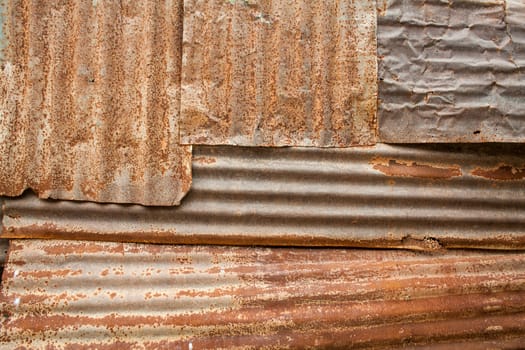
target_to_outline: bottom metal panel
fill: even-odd
[[[360,347],[391,348],[395,347],[414,348],[432,346],[437,349],[464,344],[471,348],[496,348],[517,347],[525,342],[525,253],[455,251],[433,254],[393,250],[262,248],[207,246],[172,246],[74,241],[32,241],[14,240],[11,245],[1,293],[2,317],[0,325],[0,340],[3,348],[22,347],[40,349],[181,349],[252,348],[345,348]]]

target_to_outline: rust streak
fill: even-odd
[[[482,177],[490,180],[505,181],[514,181],[521,180],[525,179],[525,166],[521,168],[518,168],[508,165],[503,164],[498,167],[493,169],[489,169],[477,168],[470,173],[475,176]]]
[[[458,177],[462,175],[460,167],[456,166],[443,167],[425,164],[420,164],[416,162],[404,161],[400,161],[392,159],[386,160],[376,158],[369,163],[373,165],[373,168],[383,173],[388,176],[412,177],[434,179],[449,179],[453,177]]]

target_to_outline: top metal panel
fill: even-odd
[[[380,140],[387,142],[525,142],[525,2],[518,0],[477,0],[443,1],[383,0],[378,18],[379,88],[380,100],[378,118]]]
[[[181,116],[181,142],[193,144],[224,144],[254,146],[333,146],[368,145],[375,142],[376,125],[375,120],[377,94],[376,21],[375,1],[246,0],[184,0],[184,24]]]
[[[191,181],[191,147],[178,145],[178,117],[180,105],[180,72],[182,29],[182,2],[177,0],[119,1],[102,0],[96,1],[27,1],[9,0],[5,9],[7,23],[4,29],[8,40],[0,81],[0,194],[15,196],[31,187],[40,197],[105,202],[128,202],[152,205],[176,205],[189,189]]]

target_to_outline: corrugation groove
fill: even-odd
[[[482,0],[445,2],[433,1],[382,0],[378,16],[379,107],[378,118],[380,140],[384,142],[523,142],[525,138],[524,120],[525,116],[524,100],[525,34],[525,7],[522,1],[507,0],[487,1]]]
[[[178,145],[178,117],[180,106],[180,85],[182,22],[182,1],[84,1],[38,2],[26,0],[8,0],[5,15],[8,42],[0,82],[0,99],[3,112],[0,117],[0,194],[18,196],[27,188],[33,189],[40,197],[103,202],[136,203],[151,205],[176,205],[189,189],[191,182],[191,147]]]
[[[306,346],[352,348],[370,347],[379,348],[431,346],[441,347],[467,341],[480,345],[496,342],[501,347],[525,341],[525,254],[509,252],[452,251],[430,254],[404,251],[378,250],[225,247],[221,246],[169,246],[106,242],[13,240],[0,296],[4,315],[0,322],[0,341],[7,347],[14,345],[35,348],[65,349],[72,348],[199,348],[247,348],[267,346],[300,348]]]
[[[181,206],[176,208],[107,205],[39,200],[29,195],[16,199],[5,199],[2,237],[17,238],[57,238],[169,243],[302,245],[396,247],[419,249],[436,249],[440,247],[457,247],[519,249],[525,248],[525,149],[521,146],[504,145],[480,146],[437,145],[433,146],[398,146],[379,145],[369,148],[335,149],[319,149],[301,148],[273,149],[201,146],[195,149],[193,162],[194,180],[192,190]]]
[[[374,1],[318,1],[296,0],[292,1],[272,0],[251,1],[185,0],[184,5],[184,23],[181,112],[181,142],[192,144],[217,144],[273,146],[332,146],[366,145],[375,143],[375,123],[377,83],[376,43],[375,39],[376,19]]]

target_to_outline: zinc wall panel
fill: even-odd
[[[521,253],[460,251],[431,255],[412,252],[385,250],[254,248],[207,246],[173,246],[109,243],[25,240],[12,242],[0,296],[3,312],[0,321],[0,341],[6,348],[23,347],[30,349],[201,349],[304,348],[310,346],[321,348],[371,348],[378,349],[432,347],[502,348],[517,347],[525,341],[525,255]]]
[[[191,181],[191,147],[178,145],[178,118],[180,103],[180,72],[182,29],[182,2],[177,0],[153,1],[83,1],[79,0],[51,1],[9,0],[3,6],[4,33],[7,38],[0,83],[0,194],[15,196],[30,188],[43,198],[50,198],[159,205],[178,204],[189,188]]]
[[[525,146],[499,145],[443,145],[397,146],[379,145],[374,147],[341,149],[285,148],[276,149],[202,146],[195,149],[193,164],[194,175],[192,189],[181,205],[173,208],[156,208],[38,200],[33,196],[4,200],[1,236],[13,238],[41,238],[84,239],[168,243],[298,245],[331,246],[393,247],[429,250],[458,247],[502,249],[525,249]]]
[[[214,0],[185,0],[184,5],[184,22],[181,117],[181,142],[193,144],[223,144],[253,146],[333,146],[367,145],[375,142],[376,125],[375,121],[377,88],[376,29],[375,1],[243,0],[234,1]]]
[[[380,2],[378,19],[379,101],[378,123],[380,141],[388,142],[525,142],[525,25],[525,2],[518,0],[477,0],[439,1],[385,0]]]

